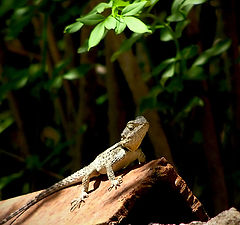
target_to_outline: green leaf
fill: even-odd
[[[161,85],[157,85],[152,88],[151,89],[147,96],[145,96],[141,99],[140,104],[139,110],[142,114],[147,108],[147,110],[151,109],[158,108],[158,105],[159,103],[157,99],[158,95],[162,93],[164,90]]]
[[[104,20],[104,24],[107,29],[110,30],[111,29],[115,29],[116,28],[116,24],[117,22],[115,18],[111,15],[109,16]]]
[[[169,92],[169,93],[173,93],[180,92],[183,90],[183,83],[182,79],[178,76],[174,76],[176,77],[172,77],[172,78],[167,85],[166,87],[165,85],[165,90]]]
[[[116,60],[118,56],[124,52],[129,51],[127,50],[131,49],[132,45],[143,36],[141,35],[143,34],[133,33],[131,37],[128,39],[124,40],[119,49],[112,55],[111,60],[112,62]]]
[[[84,24],[80,22],[76,22],[74,23],[69,25],[65,28],[64,33],[72,33],[76,32],[81,29]]]
[[[27,83],[29,79],[29,73],[28,69],[21,69],[23,70],[17,69],[19,70],[12,68],[14,67],[4,67],[3,70],[2,77],[3,77],[7,78],[8,82],[5,83],[0,85],[0,101],[5,98],[6,94],[10,91],[12,90],[16,90],[24,87]]]
[[[186,73],[185,75],[184,73],[183,79],[188,80],[204,80],[206,77],[204,71],[204,69],[200,66],[192,66]]]
[[[116,20],[116,26],[115,30],[116,34],[119,34],[123,32],[126,27],[126,24],[122,17],[118,17]]]
[[[77,133],[80,134],[82,134],[86,132],[88,128],[88,125],[87,124],[83,124],[79,129]]]
[[[174,2],[172,4],[171,10],[172,14],[173,14],[179,10],[185,0],[174,0]]]
[[[117,0],[113,0],[113,5],[116,7],[122,7],[126,6],[130,4],[129,1]]]
[[[27,84],[28,78],[29,77],[26,76],[22,77],[15,81],[14,85],[14,89],[18,89],[22,88]]]
[[[69,71],[63,75],[63,79],[72,80],[78,79],[86,75],[92,67],[90,64],[84,64],[80,65],[80,66]]]
[[[20,0],[16,1],[14,0],[1,0],[0,11],[0,17],[1,17],[6,13],[13,9],[15,9],[26,6],[26,5],[28,1],[29,0]]]
[[[175,71],[175,63],[173,63],[169,66],[168,67],[162,75],[160,82],[162,86],[164,86],[167,80],[173,76]]]
[[[81,18],[78,18],[77,21],[82,23],[86,25],[94,25],[104,20],[105,18],[105,17],[99,14],[87,14],[87,15]]]
[[[174,120],[179,122],[180,121],[189,116],[189,113],[191,113],[193,109],[194,108],[198,106],[203,107],[204,105],[204,103],[202,99],[196,96],[192,98],[185,106],[176,116]]]
[[[165,42],[173,40],[173,37],[169,29],[165,27],[161,29],[160,32],[160,39],[161,41],[165,41]]]
[[[209,49],[205,51],[197,58],[193,64],[193,66],[200,66],[206,64],[210,58],[218,55],[224,52],[229,48],[231,44],[231,40],[229,39],[221,41],[220,41],[212,47]]]
[[[207,0],[185,0],[182,5],[182,7],[189,5],[196,5],[205,3]]]
[[[148,11],[151,11],[151,8],[160,0],[148,0],[146,5],[145,6],[145,7],[149,7],[150,5],[150,10]]]
[[[86,39],[81,47],[79,47],[77,51],[79,54],[84,53],[88,51],[88,41],[90,40]]]
[[[24,172],[23,171],[19,171],[21,172],[14,173],[10,175],[3,177],[0,178],[0,190],[1,190],[10,183],[15,180],[19,178],[23,175]]]
[[[180,38],[182,36],[182,32],[186,26],[190,23],[190,20],[183,20],[185,21],[181,21],[176,24],[175,32],[176,38]]]
[[[147,33],[145,32],[151,33],[152,31],[147,28],[146,24],[145,24],[140,20],[137,18],[131,16],[127,17],[129,16],[125,17],[124,16],[124,20],[128,28],[132,31],[136,33]]]
[[[14,121],[13,116],[12,116],[10,111],[7,111],[0,113],[0,133],[1,133],[11,125],[15,122]]]
[[[102,95],[96,99],[96,104],[99,105],[100,105],[107,101],[108,97],[107,94],[104,94]]]
[[[167,21],[172,22],[176,22],[181,21],[185,19],[185,16],[180,12],[176,12],[167,17]]]
[[[41,168],[41,163],[40,159],[38,155],[31,155],[27,157],[25,161],[26,163],[26,168],[32,170]]]
[[[192,142],[198,144],[202,144],[203,142],[204,141],[202,132],[198,130],[197,129],[194,133],[192,140]]]
[[[126,16],[130,16],[135,15],[141,10],[143,9],[147,2],[148,1],[140,1],[142,2],[134,3],[133,3],[125,7],[122,11],[122,15]]]
[[[73,69],[67,72],[67,73],[63,75],[63,79],[69,80],[73,80],[78,79],[82,77],[82,73],[81,75],[77,69]]]
[[[198,46],[196,45],[192,45],[188,46],[181,51],[181,55],[185,58],[183,59],[188,59],[192,58],[197,55],[198,51]]]
[[[172,5],[171,10],[172,14],[174,14],[178,12],[183,10],[183,11],[187,12],[185,11],[189,11],[190,8],[184,10],[183,8],[190,5],[190,7],[194,5],[201,4],[207,1],[208,0],[174,0],[174,1]]]
[[[104,35],[105,29],[104,22],[100,23],[92,30],[92,31],[89,38],[88,46],[88,50],[93,47],[97,45],[100,42]]]
[[[93,10],[91,10],[89,14],[102,13],[105,9],[113,7],[112,6],[112,1],[108,2],[110,3],[99,3],[96,7],[95,6]]]
[[[47,90],[56,89],[58,89],[62,87],[62,76],[57,76],[53,78],[44,84],[44,88]]]
[[[153,69],[152,74],[153,76],[157,76],[158,75],[168,66],[172,64],[176,61],[176,58],[170,58],[168,59],[167,59],[163,61],[157,66]]]
[[[171,8],[171,14],[167,19],[167,21],[172,22],[177,22],[182,21],[186,19],[188,14],[193,6],[199,4],[201,4],[207,1],[208,0],[174,0],[174,1]]]

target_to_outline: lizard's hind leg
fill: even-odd
[[[87,175],[83,177],[82,182],[83,187],[80,197],[72,200],[71,203],[71,207],[70,211],[72,212],[73,211],[77,208],[80,208],[81,204],[85,202],[85,200],[88,196],[88,195],[87,191],[88,192],[90,177],[91,176]]]

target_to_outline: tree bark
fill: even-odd
[[[203,121],[203,135],[204,141],[203,145],[207,161],[209,174],[208,175],[211,188],[213,205],[216,214],[228,208],[228,195],[226,186],[224,178],[224,173],[223,166],[221,161],[219,149],[214,122],[213,116],[210,103],[208,97],[203,97],[204,103],[205,103]]]
[[[136,58],[130,49],[129,51],[125,52],[118,57],[118,61],[127,82],[132,93],[134,101],[137,107],[138,107],[142,98],[146,96],[150,92],[147,86],[144,82],[141,76],[141,71],[137,62]],[[156,110],[150,110],[144,113],[149,122],[151,127],[149,131],[149,136],[154,147],[156,157],[165,156],[169,162],[173,163],[173,160],[170,148],[165,134],[163,130],[161,125],[161,121],[158,114]],[[108,34],[112,41],[107,44],[111,45],[112,51],[117,51],[119,48],[123,40],[125,40],[124,34],[118,35],[114,34],[111,30]]]
[[[111,42],[111,38],[108,34],[105,39],[105,49],[107,73],[106,80],[106,84],[108,96],[108,118],[109,142],[110,145],[114,144],[119,138],[121,130],[125,127],[124,121],[126,121],[126,114],[125,110],[121,110],[123,109],[122,99],[120,95],[120,88],[117,79],[117,74],[115,70],[114,65],[111,61],[110,59],[113,53],[113,52],[110,47],[109,43]]]

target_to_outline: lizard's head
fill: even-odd
[[[126,127],[121,134],[121,141],[123,146],[132,151],[133,151],[137,150],[141,143],[145,135],[149,128],[149,124],[147,120],[142,116],[138,116],[135,120],[129,121],[126,126]]]

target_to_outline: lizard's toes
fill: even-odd
[[[109,186],[108,191],[111,191],[114,187],[116,190],[118,186],[119,187],[122,182],[122,178],[120,176],[119,178],[112,181],[111,183],[112,183],[110,187]]]
[[[71,206],[70,210],[71,212],[75,210],[76,208],[80,208],[81,204],[86,202],[85,201],[84,199],[88,197],[88,194],[86,193],[82,193],[81,197],[79,198],[77,198],[71,201]]]
[[[81,204],[84,203],[84,200],[80,198],[78,198],[71,201],[71,206],[70,210],[71,212],[75,210],[76,208],[80,208]]]

